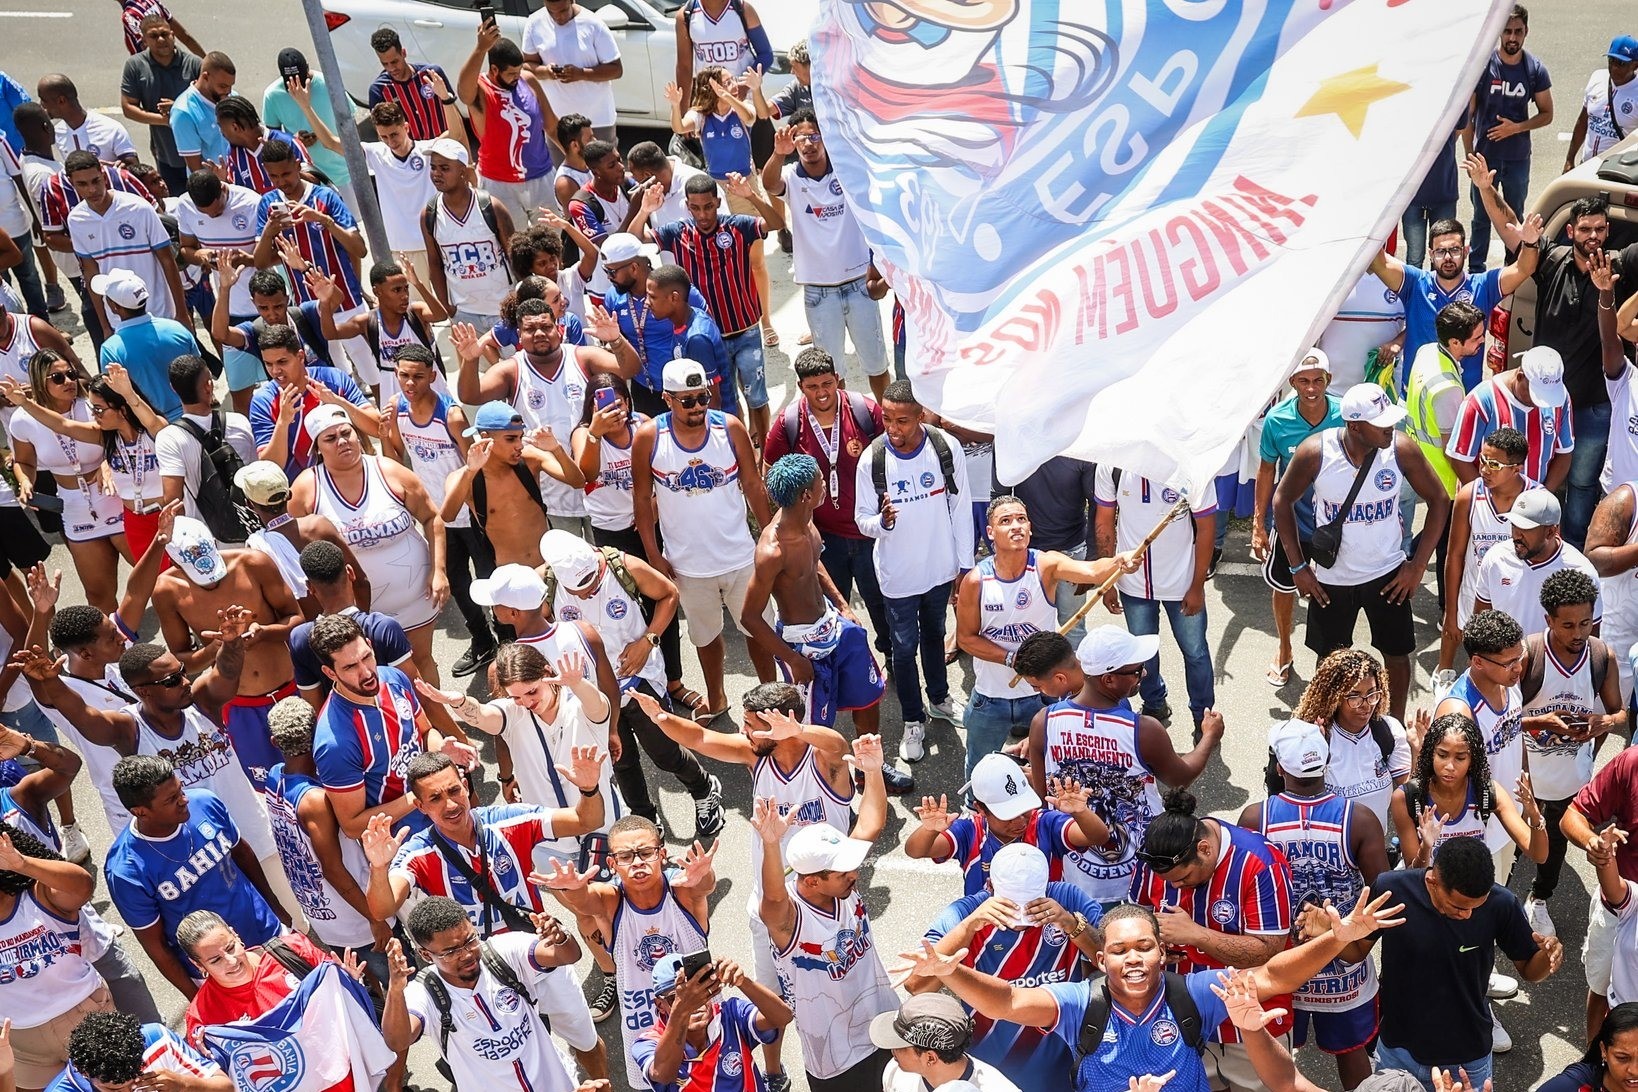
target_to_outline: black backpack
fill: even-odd
[[[1183,1041],[1198,1053],[1203,1052],[1206,1044],[1206,1031],[1198,1007],[1190,993],[1185,976],[1168,971],[1163,973],[1163,986],[1167,1006],[1180,1029]],[[1095,1053],[1101,1044],[1110,1014],[1111,1001],[1107,983],[1092,992],[1087,1004],[1078,1038],[1078,1058],[1084,1058]]]
[[[1374,716],[1368,724],[1372,738],[1380,751],[1385,766],[1390,762],[1396,746],[1396,741],[1386,720],[1380,716]],[[1270,747],[1265,772],[1265,787],[1270,795],[1275,795],[1285,790],[1275,754]]]
[[[509,283],[516,280],[507,254],[506,240],[502,238],[491,195],[481,190],[473,190],[473,197],[484,222],[495,239],[501,264]],[[428,239],[436,241],[435,227],[437,213],[441,196],[436,194],[427,204],[422,212],[422,225]]]
[[[389,370],[393,360],[382,360],[381,338],[382,332],[379,310],[372,310],[367,313],[365,330],[363,335],[373,356],[385,370]],[[405,319],[411,332],[422,345],[429,350],[437,361],[439,370],[444,371],[442,355],[430,330],[428,330],[412,307],[406,314]]]
[[[941,431],[936,428],[925,428],[925,435],[936,454],[948,496],[953,498],[960,494],[955,478],[953,454],[949,442]],[[871,460],[871,473],[872,485],[876,492],[878,508],[887,498],[886,465],[886,453],[887,437],[885,432],[873,440],[866,452],[866,457]]]
[[[418,974],[417,979],[431,998],[440,1015],[438,1032],[440,1051],[446,1058],[448,1040],[453,1027],[451,998],[445,984],[435,968],[429,966]],[[509,965],[493,949],[486,939],[480,942],[480,957],[482,966],[504,986],[516,992],[529,1009],[536,1009],[535,999]],[[551,1023],[546,1016],[537,1012],[549,1033]]]
[[[259,529],[259,521],[249,514],[245,497],[234,481],[234,476],[244,464],[242,458],[225,439],[225,417],[222,411],[216,410],[211,413],[211,427],[208,432],[184,416],[176,422],[201,445],[200,474],[198,487],[193,499],[199,515],[219,543],[243,543],[252,531]]]
[[[487,513],[487,487],[485,474],[481,471],[474,476],[471,487],[470,510],[473,524],[486,533]],[[550,527],[550,514],[546,509],[538,478],[525,461],[521,460],[509,468],[528,494],[546,515]]]

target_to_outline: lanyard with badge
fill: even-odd
[[[53,433],[54,437],[68,464],[72,467],[76,480],[76,484],[85,501],[88,514],[94,518],[95,505],[85,471],[79,455],[79,442],[60,433]],[[70,419],[74,419],[70,410]]]
[[[810,406],[804,406],[809,425],[815,436],[825,460],[829,463],[828,482],[830,504],[834,508],[839,508],[839,477],[837,465],[841,439],[843,415],[841,401],[845,399],[845,395],[839,394],[833,425],[828,433],[821,427]]]
[[[139,432],[136,440],[128,444],[122,438],[118,438],[118,445],[121,456],[125,462],[127,471],[132,481],[134,498],[134,512],[140,515],[146,511],[143,488],[147,465],[147,457],[150,449],[144,442],[147,438],[147,433]]]

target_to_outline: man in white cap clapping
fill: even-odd
[[[1019,1087],[994,1066],[968,1054],[974,1035],[974,1022],[958,1000],[944,993],[929,993],[908,998],[896,1012],[879,1014],[870,1026],[871,1040],[877,1047],[890,1051],[892,1056],[883,1075],[883,1092],[924,1092],[928,1089],[945,1090],[958,1081],[980,1092],[1018,1092]],[[1067,1064],[1042,1083],[1031,1088],[1050,1088],[1051,1079],[1061,1080],[1068,1072]]]
[[[1587,574],[1598,586],[1600,575],[1592,563],[1575,547],[1560,536],[1561,507],[1557,498],[1545,488],[1530,488],[1521,493],[1506,516],[1511,541],[1496,543],[1487,550],[1479,566],[1474,615],[1489,609],[1502,610],[1518,622],[1526,638],[1547,630],[1547,618],[1541,603],[1542,584],[1561,569],[1572,568]],[[1601,604],[1595,599],[1592,616],[1595,627],[1601,618]]]

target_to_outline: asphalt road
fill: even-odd
[[[1229,726],[1223,748],[1195,789],[1211,813],[1232,819],[1247,801],[1259,797],[1267,725],[1290,714],[1313,659],[1299,650],[1296,680],[1278,692],[1267,687],[1262,675],[1273,654],[1266,589],[1246,558],[1246,535],[1238,529],[1229,538],[1226,560],[1208,591],[1209,630],[1218,670],[1218,703]],[[118,80],[124,53],[111,0],[5,0],[0,6],[4,69],[29,87],[44,73],[66,68],[79,84],[84,102],[118,117]],[[1532,1088],[1580,1054],[1584,989],[1578,958],[1592,876],[1583,860],[1568,871],[1554,900],[1553,914],[1571,955],[1560,974],[1499,1007],[1516,1045],[1496,1066],[1497,1089]],[[1587,74],[1602,64],[1603,49],[1614,32],[1638,31],[1630,6],[1611,0],[1542,0],[1531,5],[1534,27],[1526,46],[1542,58],[1557,81],[1557,119],[1537,136],[1532,188],[1538,191],[1557,170]],[[869,870],[870,908],[881,950],[890,955],[913,941],[938,911],[961,892],[954,868],[939,869],[906,859],[896,848],[915,818],[898,802]],[[173,0],[172,8],[207,48],[224,48],[238,63],[240,88],[258,95],[275,74],[274,57],[282,45],[308,45],[297,0],[226,4]],[[749,876],[749,784],[742,770],[719,770],[732,814],[717,859],[721,881],[712,922],[714,953],[749,961],[749,935],[742,909]],[[783,350],[769,354],[769,381],[776,407],[791,389],[790,356],[805,325],[783,260],[770,259]],[[960,732],[936,723],[929,733],[927,759],[913,768],[919,788],[953,793],[962,781]],[[1437,655],[1437,625],[1430,591],[1418,604],[1421,647],[1413,704],[1427,700],[1427,676]],[[84,784],[76,794],[86,831],[99,855],[111,838],[94,793]],[[668,829],[683,835],[692,831],[691,803],[674,785],[663,784],[661,798]],[[741,644],[730,641],[730,694],[735,698],[754,682]],[[881,724],[891,752],[896,752],[901,725],[895,700],[886,700]],[[1306,1074],[1336,1088],[1334,1067],[1316,1054],[1302,1059]],[[426,1047],[419,1047],[411,1070],[418,1084],[439,1085]],[[182,1000],[154,973],[152,985],[169,1017],[179,1016]],[[445,631],[437,646],[441,662],[452,663],[465,645]],[[1169,639],[1162,649],[1182,709],[1181,672]],[[952,670],[959,702],[972,676],[965,663]],[[614,1021],[602,1025],[614,1056],[620,1048]],[[1523,893],[1532,865],[1524,864],[1514,879],[1514,889]],[[1180,746],[1188,745],[1186,723],[1173,732]],[[451,609],[444,621],[458,631],[459,619]],[[69,602],[79,592],[69,569]],[[53,563],[67,565],[66,553],[57,553]],[[147,135],[132,132],[140,149]],[[785,1056],[797,1062],[794,1043]]]

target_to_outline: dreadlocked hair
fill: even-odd
[[[9,836],[15,849],[23,857],[43,860],[60,861],[65,859],[39,839],[10,823],[0,823],[0,832]],[[0,870],[0,894],[18,895],[35,887],[35,879],[18,872]]]
[[[1429,787],[1434,781],[1434,754],[1439,744],[1448,736],[1454,734],[1462,736],[1471,754],[1467,780],[1477,803],[1481,820],[1488,821],[1493,809],[1492,780],[1483,738],[1475,719],[1460,713],[1448,713],[1433,721],[1422,743],[1414,773],[1404,786],[1406,800],[1413,824],[1419,824],[1422,809],[1430,805]]]
[[[1378,688],[1387,690],[1382,665],[1367,652],[1354,648],[1341,648],[1327,655],[1320,663],[1292,714],[1292,718],[1323,726],[1333,724],[1346,694],[1365,678],[1370,677]]]

